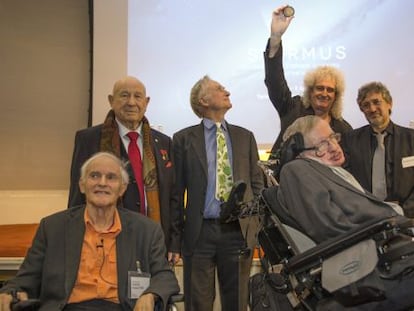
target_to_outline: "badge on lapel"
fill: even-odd
[[[169,158],[168,151],[164,149],[160,149],[160,153],[161,153],[162,160],[166,162],[164,166],[168,168],[172,166],[172,163]]]

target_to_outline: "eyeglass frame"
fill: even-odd
[[[371,107],[371,105],[374,105],[374,107],[380,107],[384,101],[379,99],[375,99],[371,100],[363,101],[359,106],[362,111],[368,111]]]
[[[321,157],[325,155],[327,150],[329,149],[329,147],[332,143],[332,141],[334,141],[338,144],[341,140],[341,133],[332,133],[326,138],[317,144],[312,147],[308,148],[305,149],[308,150],[314,150],[317,157]],[[321,149],[322,147],[322,151]]]

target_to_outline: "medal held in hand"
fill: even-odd
[[[295,13],[295,11],[293,7],[288,5],[289,6],[286,6],[283,10],[283,15],[286,17],[290,17],[294,15]]]

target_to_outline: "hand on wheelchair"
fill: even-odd
[[[0,311],[16,311],[25,310],[27,311],[32,310],[36,310],[40,303],[39,299],[28,299],[28,296],[26,292],[18,292],[14,290],[9,293],[4,293],[0,294]]]
[[[151,293],[146,293],[148,294],[143,294],[136,302],[134,309],[134,311],[145,310],[154,310],[155,304],[155,303],[158,298],[157,296]]]
[[[18,292],[14,291],[10,294],[5,294],[7,293],[0,294],[0,311],[37,311],[40,306],[40,299],[28,299],[26,292]],[[155,306],[159,300],[157,296],[151,293],[147,293],[149,294],[144,295],[138,300],[134,310],[151,310],[155,309]],[[170,297],[168,303],[168,310],[176,310],[175,304],[184,301],[184,294],[175,294]]]

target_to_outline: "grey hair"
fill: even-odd
[[[298,118],[288,127],[284,133],[283,138],[283,142],[284,142],[290,138],[288,137],[290,137],[296,133],[301,133],[304,138],[305,143],[308,142],[307,135],[322,119],[320,117],[313,115],[309,115],[302,117]]]
[[[118,157],[112,153],[106,152],[98,152],[93,155],[88,159],[85,161],[81,167],[80,173],[81,175],[80,180],[85,180],[88,166],[96,159],[102,157],[106,157],[111,159],[119,166],[121,175],[122,181],[123,184],[127,185],[129,181],[129,177],[128,173],[126,169],[126,164]]]
[[[365,84],[358,89],[357,102],[359,106],[360,106],[365,99],[368,94],[373,92],[374,93],[380,93],[384,99],[387,103],[392,103],[392,97],[389,90],[388,89],[383,83],[374,81],[376,82],[370,82]]]
[[[203,118],[204,116],[204,109],[202,105],[200,105],[200,99],[202,98],[205,87],[210,81],[212,81],[210,77],[207,75],[205,75],[193,85],[190,95],[190,101],[191,107],[193,111],[199,118]]]
[[[314,70],[308,71],[305,75],[304,80],[304,84],[303,105],[307,108],[311,106],[311,94],[314,87],[316,83],[316,81],[328,78],[335,81],[335,100],[332,105],[330,112],[330,115],[335,119],[342,120],[343,99],[345,88],[345,82],[343,74],[340,70],[335,67],[331,66],[317,66]]]

